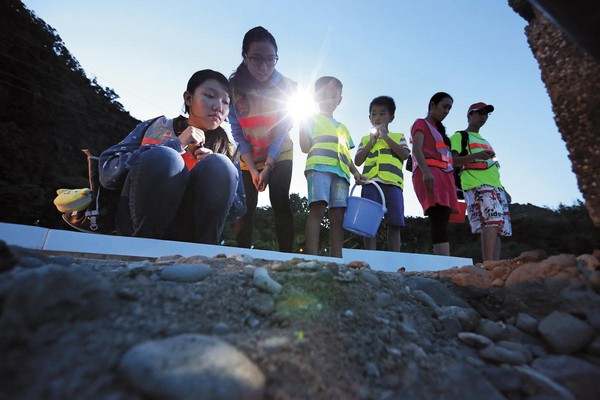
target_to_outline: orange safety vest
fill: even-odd
[[[462,168],[465,169],[478,170],[482,170],[487,169],[498,163],[492,159],[486,159],[488,160],[483,160],[471,162],[464,164]],[[476,142],[470,142],[468,147],[470,153],[476,153],[481,151],[488,150],[494,152],[493,148],[489,145],[484,143]]]
[[[280,82],[267,89],[250,89],[242,96],[234,90],[233,95],[233,104],[236,104],[237,119],[243,130],[245,139],[251,146],[251,152],[256,166],[260,169],[267,157],[269,146],[278,129],[284,129],[277,124],[285,124],[287,104],[295,89],[295,82],[288,78],[283,76]],[[288,133],[284,141],[278,161],[292,159],[293,155],[292,151],[293,145]],[[241,114],[237,108],[238,102],[242,102],[247,110]],[[241,162],[242,169],[246,169],[245,164]]]
[[[169,130],[162,129],[158,130],[158,134],[162,136],[156,138],[155,135],[152,135],[152,127],[146,131],[146,136],[143,137],[141,145],[150,144],[160,144],[166,139],[175,136],[175,129],[170,127],[169,126]],[[186,152],[181,155],[187,169],[191,171],[198,163],[198,160],[193,155],[186,151]],[[172,120],[166,120],[170,123],[172,123]]]

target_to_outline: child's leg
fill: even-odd
[[[342,256],[343,240],[344,238],[343,221],[346,208],[342,207],[329,208],[330,231],[329,235],[331,250],[331,256],[341,258]]]
[[[388,251],[399,252],[401,251],[401,227],[397,226],[388,225],[388,231],[387,229],[388,239]]]
[[[321,229],[321,222],[324,216],[327,205],[326,201],[318,201],[310,204],[309,207],[309,212],[305,228],[306,254],[318,255],[320,227]]]
[[[371,238],[365,237],[363,238],[364,248],[367,250],[376,250],[376,237]]]
[[[482,249],[483,261],[492,260],[499,260],[500,248],[500,238],[498,232],[498,228],[495,226],[485,226],[481,231],[481,239]]]

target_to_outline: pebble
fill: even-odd
[[[151,398],[177,400],[181,399],[210,400],[258,400],[263,398],[266,379],[261,370],[244,354],[232,346],[218,338],[195,334],[185,334],[164,339],[145,342],[137,345],[126,352],[119,362],[118,371],[122,378]]]
[[[515,323],[515,326],[520,329],[527,333],[534,334],[537,332],[538,320],[525,313],[518,313]]]
[[[272,279],[267,271],[264,267],[259,267],[254,270],[253,279],[253,285],[258,288],[272,294],[278,294],[282,289],[282,285]]]
[[[161,265],[168,264],[173,264],[177,262],[180,262],[186,258],[180,255],[169,255],[167,256],[162,256],[158,258],[155,260],[155,264]]]
[[[315,270],[320,267],[321,264],[317,261],[307,261],[305,262],[299,262],[296,266],[297,269],[314,270]]]
[[[588,324],[572,315],[558,311],[554,311],[540,321],[538,328],[541,335],[556,353],[563,354],[571,354],[582,349],[591,342],[593,335],[593,330]]]
[[[483,348],[479,351],[479,355],[483,358],[487,360],[499,363],[514,365],[522,365],[526,363],[525,357],[520,353],[501,346],[494,345]]]
[[[256,293],[250,297],[248,301],[249,307],[252,311],[262,316],[267,316],[271,314],[275,309],[275,302],[273,298],[269,294],[263,293]]]
[[[532,363],[532,367],[537,371],[547,376],[555,382],[565,387],[574,394],[577,399],[596,399],[600,398],[600,385],[597,384],[600,380],[600,367],[584,360],[566,355],[553,355],[545,357],[539,358]]]
[[[367,269],[363,269],[359,271],[359,275],[362,279],[370,284],[375,287],[380,287],[381,283],[378,277],[372,272]]]
[[[464,343],[472,347],[476,348],[481,349],[492,346],[493,342],[488,338],[482,335],[470,332],[462,332],[458,334],[459,339]]]
[[[362,261],[350,261],[348,264],[349,267],[356,269],[369,268],[369,263]]]
[[[279,263],[274,263],[269,266],[269,269],[273,271],[278,271],[280,272],[293,270],[295,268],[293,264],[289,263],[283,263],[277,262]]]
[[[227,257],[227,258],[235,260],[246,264],[250,263],[250,264],[254,262],[254,258],[251,256],[247,254],[232,254]]]
[[[389,293],[383,292],[378,292],[375,301],[376,306],[384,308],[387,307],[393,304],[393,298]]]
[[[28,268],[31,269],[40,267],[45,264],[44,263],[43,261],[37,258],[33,257],[23,256],[25,257],[20,257],[19,260],[18,265],[24,268]]]
[[[163,268],[159,274],[159,277],[164,280],[178,282],[196,282],[204,279],[209,276],[212,270],[211,265],[201,264],[174,264],[163,267]]]

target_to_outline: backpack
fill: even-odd
[[[91,199],[88,206],[84,210],[63,212],[62,219],[71,227],[79,231],[89,233],[113,234],[116,232],[115,217],[120,191],[106,189],[100,184],[99,177],[99,157],[93,156],[88,149],[81,150],[87,156],[89,188],[89,195]]]
[[[457,198],[463,200],[464,198],[464,194],[462,189],[460,177],[460,173],[462,172],[462,168],[460,169],[454,169],[453,173],[454,175],[455,184],[457,192]],[[468,153],[468,143],[469,135],[467,131],[459,131],[461,134],[461,150],[458,156],[466,156]]]
[[[99,157],[93,156],[88,149],[82,149],[82,151],[87,157],[89,189],[91,201],[88,207],[82,210],[78,210],[63,212],[62,218],[68,225],[76,230],[87,233],[116,234],[116,226],[115,217],[121,190],[113,190],[107,189],[101,185],[99,177]],[[152,124],[162,116],[154,118],[146,125],[141,133],[143,135]],[[62,208],[57,205],[58,210],[62,212]],[[57,191],[60,197],[62,195]]]

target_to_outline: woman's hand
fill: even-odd
[[[200,145],[205,143],[205,136],[204,131],[198,128],[192,126],[188,126],[179,136],[180,143],[182,148],[185,149],[190,145]]]
[[[213,154],[213,151],[210,149],[202,147],[198,147],[194,149],[193,154],[195,158],[199,161],[202,161],[207,155],[212,154]]]
[[[259,174],[258,186],[256,186],[258,191],[261,192],[265,190],[267,185],[269,181],[270,172],[270,168],[266,167]]]
[[[433,193],[435,181],[433,175],[429,169],[427,168],[422,168],[423,182],[425,187],[428,192]]]
[[[251,175],[252,179],[252,181],[255,187],[259,192],[264,190],[264,186],[262,190],[261,191],[259,183],[260,181],[260,175],[259,171],[255,168],[250,168],[249,171]]]

